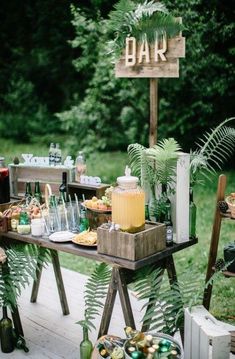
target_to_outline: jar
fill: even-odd
[[[80,183],[80,177],[86,173],[86,164],[84,155],[82,151],[80,151],[76,159],[75,181]]]
[[[0,157],[0,203],[5,203],[10,202],[10,193],[9,176],[9,169],[5,166],[4,159],[5,161],[4,157]]]
[[[118,186],[113,190],[112,195],[112,220],[114,223],[119,225],[121,230],[127,232],[131,233],[135,233],[140,231],[144,229],[145,223],[145,194],[143,190],[138,186],[138,177],[131,176],[131,172],[128,166],[126,165],[125,176],[119,177],[117,179]]]

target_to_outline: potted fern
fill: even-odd
[[[179,144],[172,138],[168,139],[165,139],[161,141],[156,145],[151,148],[146,148],[139,144],[132,144],[128,146],[128,153],[131,167],[134,174],[140,178],[141,185],[145,190],[149,197],[149,210],[150,218],[155,220],[165,213],[167,199],[172,192],[173,194],[173,187],[176,163],[180,149]],[[156,188],[161,189],[156,192]]]

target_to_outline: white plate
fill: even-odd
[[[49,236],[49,239],[54,242],[67,242],[72,240],[72,239],[75,235],[74,233],[67,231],[59,231],[54,233]]]

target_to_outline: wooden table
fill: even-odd
[[[107,334],[117,293],[118,291],[119,293],[122,309],[126,325],[135,328],[134,318],[128,293],[127,286],[133,279],[134,272],[138,269],[151,264],[163,270],[167,270],[169,281],[171,285],[177,282],[177,277],[174,263],[173,254],[197,243],[197,239],[192,239],[187,242],[179,244],[175,244],[171,247],[168,247],[162,251],[137,261],[133,261],[105,255],[97,253],[96,248],[90,248],[79,246],[73,243],[56,243],[52,242],[47,238],[41,238],[33,237],[30,235],[20,235],[14,232],[8,232],[3,235],[5,238],[22,242],[27,243],[35,244],[43,248],[47,248],[53,252],[51,253],[56,253],[60,251],[87,258],[93,260],[107,263],[112,266],[112,274],[106,299],[98,335],[98,338],[105,334]],[[66,298],[63,286],[57,281],[61,301],[63,301],[63,295]],[[36,284],[36,296],[40,280],[40,273],[38,273],[38,281]],[[146,331],[148,328],[144,322],[141,330]],[[62,285],[63,284],[62,277],[61,278]]]

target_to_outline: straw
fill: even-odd
[[[65,216],[66,226],[67,230],[69,230],[68,219],[66,205],[65,207],[65,202],[63,198],[62,199],[63,207]]]
[[[86,195],[82,194],[83,202],[85,202],[85,196]]]
[[[69,193],[68,198],[69,196],[69,201],[71,210],[72,218],[73,225],[73,229],[75,229],[75,218],[72,202],[71,196]]]
[[[78,198],[76,193],[74,195],[76,204],[77,212],[80,219],[80,212]]]
[[[59,227],[61,231],[60,221],[59,223],[59,216],[58,209],[56,201],[55,200],[54,207],[55,211],[55,215],[58,227],[58,229]]]

